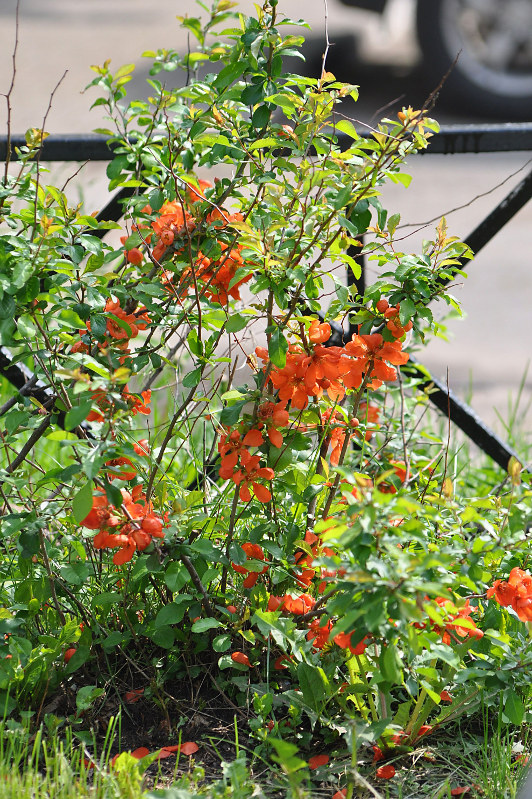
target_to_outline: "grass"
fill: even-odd
[[[43,726],[34,735],[23,725],[8,721],[0,724],[0,799],[166,799],[222,799],[227,796],[236,799],[331,799],[336,789],[327,783],[309,789],[307,778],[290,771],[287,761],[277,768],[238,744],[238,732],[235,733],[235,758],[224,762],[221,754],[216,777],[192,760],[183,758],[153,762],[153,756],[138,760],[126,752],[113,765],[111,754],[120,742],[121,733],[119,719],[113,718],[100,745],[86,733],[74,733],[68,728],[51,733]],[[517,733],[511,733],[499,723],[489,723],[487,711],[476,719],[484,726],[475,731],[469,719],[469,732],[446,731],[396,762],[397,774],[393,781],[370,785],[365,780],[358,783],[354,796],[366,799],[450,799],[452,790],[460,787],[470,789],[462,795],[472,799],[517,799],[529,770],[522,755],[527,747],[526,736],[522,742]]]

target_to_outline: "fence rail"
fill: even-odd
[[[450,155],[532,151],[532,123],[509,123],[501,124],[444,126],[431,139],[429,148],[423,153],[424,157],[437,154]],[[427,392],[430,401],[460,429],[486,454],[505,470],[511,457],[519,458],[518,454],[486,425],[467,404],[458,399],[445,385],[429,374],[426,369],[411,358],[408,370],[419,379],[418,388]],[[44,141],[40,154],[41,161],[76,162],[88,161],[109,162],[113,156],[113,149],[106,136],[95,134],[49,135]],[[466,238],[465,242],[476,254],[500,231],[532,197],[532,168],[529,173]],[[47,389],[39,384],[27,368],[13,362],[10,352],[4,347],[0,347],[0,375],[9,381],[21,396],[41,396]],[[98,214],[99,220],[116,221],[123,215],[123,203],[136,189],[125,188],[118,191]],[[17,150],[26,144],[24,135],[0,136],[0,162],[5,160],[9,148],[11,160],[17,160]],[[338,325],[333,326],[334,335],[330,343],[336,343],[346,335]],[[16,396],[0,407],[0,415],[16,401]],[[347,146],[351,140],[342,134],[338,136],[339,143]],[[372,131],[360,131],[360,137],[369,138]],[[364,257],[359,254],[358,258],[364,271]],[[105,231],[91,231],[93,235],[105,235]],[[348,283],[352,283],[352,273],[348,269]]]
[[[437,155],[470,154],[506,152],[532,151],[532,123],[506,123],[504,124],[460,125],[442,126],[439,132],[434,134],[430,141],[430,146],[422,155]],[[41,150],[41,160],[67,162],[74,161],[78,162],[87,160],[105,162],[112,157],[113,147],[108,145],[108,137],[100,134],[57,134],[48,136],[44,141]],[[26,145],[25,136],[16,134],[10,137],[11,159],[16,160],[16,150]],[[3,134],[0,138],[0,162],[5,161],[8,149],[8,137]],[[372,134],[371,130],[360,129],[358,134],[363,138],[370,138]],[[351,140],[344,134],[338,134],[339,144],[348,144]]]

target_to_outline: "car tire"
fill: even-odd
[[[449,70],[459,53],[458,60],[448,76],[441,91],[441,100],[491,117],[504,118],[511,121],[532,120],[532,3],[518,0],[443,0],[418,0],[416,16],[418,40],[423,55],[426,78],[431,81],[430,86],[434,89]]]

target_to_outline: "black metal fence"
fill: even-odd
[[[471,154],[505,152],[532,151],[532,123],[508,123],[499,125],[460,125],[443,127],[431,138],[430,147],[420,157],[426,157],[432,154]],[[410,373],[418,378],[417,386],[428,393],[429,400],[474,442],[478,447],[505,470],[511,457],[519,458],[518,454],[480,419],[470,407],[456,397],[448,387],[432,376],[411,357],[409,364]],[[44,140],[40,156],[42,161],[72,162],[111,160],[113,153],[105,136],[95,135],[51,135]],[[475,255],[510,221],[532,196],[532,169],[475,229],[464,239]],[[46,387],[41,385],[26,368],[14,363],[8,350],[0,346],[0,375],[9,381],[17,390],[18,395],[46,398]],[[132,194],[134,189],[123,188],[116,193],[99,213],[98,219],[117,222],[123,214],[123,200]],[[16,149],[25,145],[25,137],[16,135],[8,140],[6,136],[0,137],[0,161],[5,161],[9,147],[12,160],[16,160]],[[0,414],[17,401],[16,396],[0,407]],[[334,331],[336,337],[344,335],[339,326]],[[104,235],[106,231],[91,231],[92,235]],[[359,256],[362,267],[364,275],[364,258]],[[361,136],[372,135],[361,132]]]

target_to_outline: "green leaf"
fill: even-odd
[[[217,628],[222,626],[221,622],[213,618],[204,618],[196,621],[192,624],[191,631],[194,633],[200,633],[208,631],[208,630]]]
[[[157,628],[179,623],[183,619],[186,609],[183,603],[178,604],[173,602],[164,606],[158,613],[154,623]]]
[[[167,626],[156,629],[150,636],[151,640],[157,645],[165,649],[171,649],[175,641],[175,635],[174,630],[170,627]]]
[[[149,204],[153,211],[157,212],[161,208],[165,201],[165,196],[163,192],[159,189],[154,189],[148,196],[148,200]]]
[[[227,322],[226,327],[226,331],[230,333],[239,331],[246,327],[250,318],[241,314],[235,314],[231,315]]]
[[[66,413],[65,420],[65,429],[68,431],[75,429],[80,423],[86,419],[92,407],[92,399],[88,399],[73,407]]]
[[[525,707],[521,699],[513,689],[508,689],[504,695],[504,699],[503,712],[510,722],[518,726],[522,724],[525,712]]]
[[[220,415],[221,424],[231,427],[236,424],[245,405],[247,404],[248,400],[237,401],[229,406],[224,407]]]
[[[259,130],[264,129],[267,125],[270,119],[271,115],[271,110],[267,104],[262,104],[255,110],[252,116],[252,123],[255,129]]]
[[[60,571],[61,577],[69,584],[76,586],[80,586],[86,583],[89,573],[89,569],[87,565],[81,562],[74,562],[61,568]]]
[[[329,684],[326,675],[322,668],[301,662],[297,666],[297,673],[300,687],[302,691],[305,702],[313,709],[318,711],[320,704],[327,696],[329,692]]]
[[[364,234],[371,222],[371,217],[372,215],[368,200],[360,200],[354,207],[349,217],[349,220],[354,227],[356,231],[355,235]]]
[[[335,124],[336,130],[341,132],[347,135],[351,138],[355,140],[359,139],[359,135],[353,123],[348,120],[343,119],[345,120],[341,120]]]
[[[79,525],[84,520],[92,509],[93,499],[93,485],[92,481],[88,481],[75,495],[72,504],[72,512],[75,520]]]
[[[202,367],[198,367],[185,375],[182,381],[183,386],[187,388],[192,388],[196,387],[201,379],[202,371]]]
[[[191,545],[190,549],[203,557],[208,561],[213,563],[220,562],[223,557],[222,552],[208,540],[204,539],[199,539]]]
[[[388,682],[396,684],[402,684],[403,680],[403,674],[400,662],[395,645],[389,642],[387,645],[382,647],[379,659],[379,666],[384,679]]]
[[[286,364],[286,360],[288,349],[288,343],[281,332],[280,328],[276,328],[272,334],[268,346],[268,351],[270,359],[275,366],[282,369]]]
[[[184,565],[174,562],[170,564],[165,573],[164,580],[166,585],[172,593],[178,593],[190,579],[190,576]]]
[[[218,75],[213,85],[215,89],[221,92],[242,75],[245,65],[245,61],[237,61],[236,63],[228,64]]]
[[[103,695],[105,690],[94,685],[87,685],[79,689],[76,696],[76,705],[78,712],[82,712],[90,708],[96,699]]]
[[[214,651],[219,652],[226,652],[231,646],[231,636],[227,634],[222,634],[213,639],[213,647]]]
[[[343,187],[338,190],[333,198],[332,205],[334,209],[338,211],[345,207],[348,203],[352,192],[351,184]]]

